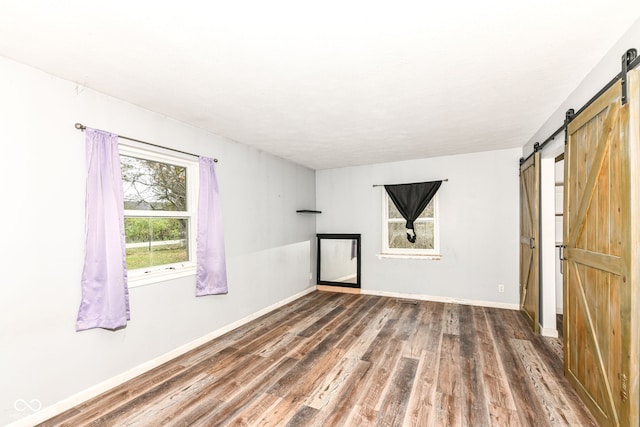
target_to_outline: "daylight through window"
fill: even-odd
[[[415,243],[409,242],[407,238],[406,221],[402,216],[386,192],[384,192],[383,199],[383,253],[391,254],[422,255],[435,255],[439,254],[439,247],[437,215],[438,196],[436,194],[420,215],[414,222],[416,237]]]
[[[197,163],[171,156],[163,155],[121,145],[120,153],[124,198],[126,253],[126,261],[127,269],[133,272],[134,278],[137,272],[144,274],[155,271],[166,270],[173,270],[193,265],[195,259],[193,230],[195,226],[195,178]]]

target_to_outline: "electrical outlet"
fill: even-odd
[[[309,280],[312,280],[313,278],[313,276],[311,272],[309,272]]]
[[[498,287],[498,292],[503,293],[504,291],[504,286],[503,284],[499,284]]]

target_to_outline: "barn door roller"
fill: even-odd
[[[635,60],[637,56],[637,51],[635,48],[631,48],[623,55],[621,60],[622,64],[621,79],[621,104],[625,105],[627,101],[627,76],[628,68],[631,62]]]
[[[575,114],[575,110],[573,109],[568,109],[565,114],[564,129],[565,133],[564,138],[564,144],[567,145],[568,143],[568,126],[570,121],[574,118]]]

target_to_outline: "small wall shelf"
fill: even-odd
[[[319,214],[323,213],[321,211],[313,210],[308,210],[305,209],[301,210],[296,210],[297,213],[302,213],[315,214]]]

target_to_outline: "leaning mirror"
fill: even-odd
[[[317,256],[317,270],[318,284],[324,285],[343,286],[347,287],[360,288],[360,234],[317,234],[317,241],[318,245]]]

